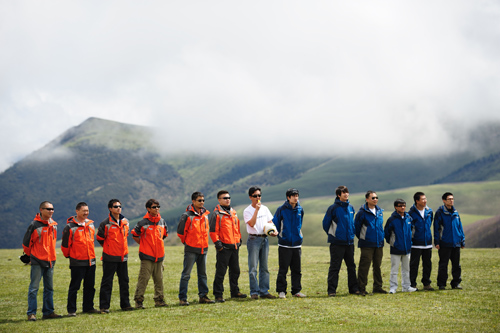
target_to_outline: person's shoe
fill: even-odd
[[[410,287],[406,289],[403,289],[403,292],[413,292],[417,291],[417,288],[411,287]]]
[[[109,309],[102,308],[101,310],[100,308],[100,313],[103,314],[109,314],[110,310],[109,312]],[[129,308],[133,309],[132,307]]]
[[[222,297],[216,297],[215,300],[215,302],[220,303],[224,303],[225,301],[226,300]]]
[[[259,298],[258,294],[253,294],[250,296],[252,297],[250,298],[255,300]]]
[[[272,295],[268,293],[269,294],[261,295],[260,298],[267,299],[276,299],[276,296]]]
[[[155,303],[155,307],[163,307],[167,306],[167,302],[166,304],[163,299],[158,299],[160,300],[156,300]]]
[[[127,306],[129,307],[122,308],[122,311],[132,311],[135,309],[131,306]],[[106,313],[109,313],[109,309],[104,309],[108,312]],[[101,312],[103,311],[101,308]]]
[[[145,309],[144,305],[143,307],[143,302],[137,301],[135,303],[135,309]]]
[[[247,295],[240,292],[236,293],[238,294],[231,295],[231,298],[247,298]]]
[[[423,290],[426,291],[434,291],[434,288],[433,288],[429,285],[425,286],[424,286]]]
[[[461,285],[459,284],[455,286],[452,286],[452,289],[456,289],[461,290],[463,289]]]
[[[50,313],[52,314],[47,315],[43,315],[42,319],[55,319],[63,317],[60,315],[58,315],[54,312]]]
[[[74,312],[70,312],[72,313],[68,313],[67,316],[70,317],[76,317],[76,313]]]
[[[296,293],[293,295],[294,297],[303,298],[307,297],[306,295],[300,292]]]
[[[87,311],[83,311],[83,313],[92,314],[99,314],[102,312],[98,310],[93,308],[93,309]]]
[[[364,296],[368,295],[367,294],[366,290],[360,290],[359,293],[359,295]]]
[[[387,294],[388,292],[386,290],[382,289],[375,289],[377,290],[373,290],[373,293]]]
[[[336,292],[331,292],[333,293],[329,293],[328,296],[331,297],[335,297],[336,296]]]
[[[180,306],[188,306],[189,304],[190,303],[186,300],[180,300],[179,303]]]
[[[358,295],[362,295],[360,291],[358,289],[357,291],[351,292],[349,293],[351,294],[356,295],[360,296]]]
[[[445,286],[439,286],[439,290],[445,290],[446,289]]]
[[[285,292],[279,292],[278,298],[279,297],[281,299],[286,299],[286,295]]]
[[[395,289],[391,289],[389,292],[389,294],[395,294],[396,292],[396,290]]]
[[[202,304],[212,304],[216,302],[214,300],[210,300],[208,297],[208,296],[205,295],[199,298],[199,303]]]
[[[29,316],[28,314],[28,319],[26,320],[31,321],[36,321],[36,315],[34,314],[30,314]]]

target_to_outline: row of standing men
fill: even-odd
[[[141,263],[134,299],[136,307],[131,307],[129,299],[128,254],[127,238],[129,231],[129,222],[121,213],[122,205],[117,198],[108,202],[109,215],[99,226],[96,236],[93,221],[88,219],[89,209],[86,203],[80,202],[76,208],[76,215],[69,218],[63,232],[61,248],[64,256],[70,259],[71,278],[67,302],[68,316],[76,316],[77,294],[83,280],[83,313],[109,313],[113,280],[115,272],[118,278],[120,293],[120,306],[122,310],[144,309],[144,294],[151,276],[154,283],[154,299],[156,307],[166,306],[163,290],[163,261],[165,254],[163,239],[168,235],[167,225],[160,215],[160,203],[152,198],[146,204],[147,215],[131,230],[132,237],[139,245],[139,256]],[[383,231],[383,210],[377,205],[378,197],[372,190],[366,193],[366,201],[354,219],[354,209],[349,202],[349,191],[344,185],[336,189],[335,203],[329,207],[323,220],[323,227],[328,235],[331,259],[328,275],[328,296],[335,296],[341,263],[345,261],[347,268],[349,293],[365,296],[369,268],[373,262],[373,292],[384,293],[380,270],[384,237],[391,246],[391,268],[390,293],[396,293],[398,268],[401,262],[403,291],[415,291],[419,261],[422,256],[424,290],[432,290],[430,278],[432,242],[430,230],[433,218],[433,211],[427,207],[425,195],[419,191],[414,195],[415,204],[409,213],[405,212],[406,203],[400,198],[394,203],[395,211],[388,220]],[[232,207],[228,191],[220,191],[217,195],[219,203],[211,214],[204,206],[204,194],[195,191],[191,197],[192,201],[179,221],[177,233],[184,246],[184,259],[179,288],[179,305],[189,305],[187,297],[189,280],[193,266],[197,265],[199,303],[225,302],[223,281],[228,269],[231,298],[247,298],[239,289],[239,249],[242,243],[239,218]],[[301,257],[303,209],[299,202],[298,189],[287,189],[285,203],[273,215],[261,202],[262,190],[254,185],[248,192],[251,203],[244,211],[244,219],[248,233],[247,246],[251,298],[276,299],[269,291],[269,274],[267,261],[269,249],[268,236],[278,237],[279,268],[276,283],[278,298],[287,298],[287,276],[289,267],[291,272],[291,294],[296,297],[307,297],[301,291]],[[52,276],[56,258],[55,249],[57,223],[51,219],[55,208],[49,201],[40,203],[39,212],[28,228],[23,240],[23,247],[31,262],[31,278],[28,296],[28,320],[36,321],[37,294],[41,277],[44,281],[43,319],[61,318],[54,312]],[[453,195],[447,192],[443,197],[444,205],[439,208],[434,219],[435,244],[440,256],[438,283],[440,290],[446,287],[448,260],[452,261],[452,288],[461,290],[460,249],[465,245],[459,214],[453,206]],[[94,236],[103,248],[103,276],[101,281],[99,310],[94,308],[95,265]],[[209,235],[216,247],[216,270],[213,286],[214,301],[209,298],[206,270],[206,259]],[[358,237],[361,254],[357,278],[354,260],[354,233]],[[268,228],[270,222],[275,228]]]

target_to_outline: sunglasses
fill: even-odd
[[[156,206],[151,206],[151,209],[160,209],[160,205]]]
[[[117,208],[122,208],[122,206],[120,205],[115,205],[112,207],[116,209]]]
[[[378,196],[373,196],[375,197],[371,197],[372,200],[378,199]]]
[[[49,211],[54,211],[54,208],[41,208]]]
[[[226,200],[230,200],[232,198],[230,197],[224,197],[220,199]]]
[[[257,198],[263,196],[260,194],[256,195],[252,195],[253,198]]]
[[[406,207],[406,205],[398,205],[397,207],[399,208],[404,207]]]
[[[195,201],[201,202],[205,202],[205,200],[203,199],[199,199]]]

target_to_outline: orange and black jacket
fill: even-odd
[[[207,253],[208,247],[208,238],[209,226],[208,215],[210,212],[204,208],[202,208],[201,213],[197,213],[192,205],[188,205],[186,212],[182,215],[177,228],[177,233],[182,242],[185,246],[185,251],[203,254]]]
[[[31,223],[26,232],[23,239],[23,247],[24,253],[30,256],[31,264],[34,265],[38,265],[42,267],[51,267],[55,264],[56,258],[57,223],[53,220],[42,220],[38,213],[35,218]]]
[[[103,220],[99,226],[96,238],[103,248],[103,253],[101,259],[102,261],[113,262],[123,262],[128,260],[128,243],[127,239],[129,231],[129,221],[121,213],[118,221],[110,214],[107,219]]]
[[[150,216],[147,212],[142,221],[139,221],[135,227],[131,232],[134,237],[140,237],[139,256],[141,260],[149,260],[155,262],[160,262],[164,260],[165,249],[163,240],[168,236],[168,229],[166,223],[159,214],[155,217]]]
[[[213,242],[221,241],[223,248],[238,249],[241,244],[240,222],[237,215],[236,211],[231,207],[227,210],[219,204],[214,209],[210,216],[210,236]]]
[[[87,219],[79,225],[75,215],[67,219],[67,224],[63,230],[61,249],[64,256],[70,259],[70,266],[91,266],[96,264],[94,245],[95,232],[94,221]]]

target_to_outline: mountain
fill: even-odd
[[[383,157],[349,158],[332,155],[323,157],[271,156],[244,157],[185,154],[162,154],[153,140],[152,128],[126,124],[95,118],[89,118],[81,124],[69,129],[44,147],[36,151],[0,174],[0,225],[4,229],[0,236],[0,247],[7,248],[20,247],[25,230],[38,211],[40,201],[49,200],[55,205],[54,219],[59,223],[59,233],[63,229],[67,218],[74,214],[74,207],[82,200],[89,204],[90,216],[97,224],[108,215],[107,202],[112,198],[118,198],[124,206],[123,214],[134,220],[141,218],[145,211],[144,203],[150,198],[158,199],[162,207],[162,214],[173,232],[180,215],[190,202],[190,194],[195,191],[202,191],[207,198],[206,207],[210,209],[216,204],[215,196],[218,190],[224,188],[231,192],[233,206],[245,204],[249,201],[246,192],[249,186],[257,184],[262,187],[266,201],[283,200],[286,189],[293,186],[300,189],[301,197],[331,196],[337,185],[347,184],[351,192],[364,192],[369,188],[379,191],[411,186],[430,184],[438,179],[445,179],[451,172],[477,160],[477,150],[430,158],[395,159]],[[487,142],[490,148],[499,143],[480,136],[473,142]],[[489,179],[493,179],[498,172],[491,168]]]
[[[488,219],[481,220],[471,225],[464,226],[464,233],[466,236],[466,246],[472,248],[496,248],[500,246],[500,215],[498,215]]]

